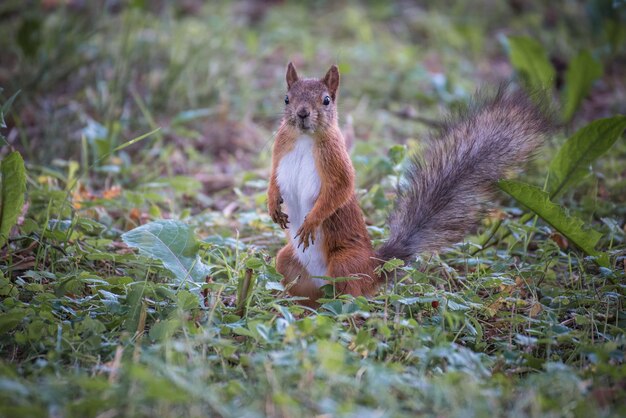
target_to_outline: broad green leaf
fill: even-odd
[[[509,56],[512,64],[516,71],[521,75],[528,87],[535,89],[544,89],[552,87],[555,79],[555,71],[553,66],[549,60],[547,53],[540,43],[530,38],[518,36],[513,36],[508,38],[509,48]]]
[[[146,224],[127,232],[122,235],[122,239],[126,244],[139,250],[145,256],[161,261],[166,269],[173,273],[175,280],[180,283],[184,283],[190,280],[197,283],[202,283],[211,270],[209,266],[205,265],[201,260],[198,254],[199,248],[199,243],[191,227],[183,222],[174,220],[162,220]]]
[[[265,264],[264,263],[261,259],[257,258],[248,258],[250,259],[246,260],[245,266],[250,269],[255,270],[261,269]]]
[[[128,311],[126,314],[124,322],[124,329],[132,333],[137,332],[142,315],[142,310],[145,316],[145,307],[143,303],[144,296],[147,292],[149,287],[149,282],[145,281],[146,282],[138,282],[131,285],[126,296],[126,303],[128,307]]]
[[[447,300],[447,308],[452,311],[466,311],[470,309],[467,305],[451,300]]]
[[[5,244],[11,230],[16,223],[24,202],[24,196],[26,189],[26,176],[24,162],[21,156],[18,152],[12,152],[2,160],[0,168],[2,176],[0,210],[0,248]]]
[[[391,160],[392,160],[394,164],[400,164],[404,159],[406,155],[407,151],[406,146],[404,145],[397,144],[392,146],[389,150],[389,156]]]
[[[498,182],[500,188],[513,197],[519,202],[537,214],[545,221],[562,234],[570,241],[589,255],[598,255],[595,247],[602,235],[598,232],[590,228],[585,227],[583,221],[567,214],[564,208],[550,201],[549,194],[536,187],[522,182],[510,180],[502,180]]]
[[[149,334],[150,338],[157,341],[162,341],[169,340],[181,326],[181,323],[179,319],[173,318],[175,319],[169,319],[158,322],[150,329]]]
[[[26,315],[26,310],[22,311],[18,311],[6,313],[2,313],[0,316],[0,333],[4,334],[12,330],[17,327]]]
[[[565,74],[565,88],[562,99],[563,107],[563,119],[568,122],[577,110],[581,102],[590,91],[593,81],[602,76],[603,71],[602,64],[594,59],[590,53],[586,50],[581,52],[578,56],[571,61]]]
[[[626,117],[622,116],[596,120],[579,130],[565,142],[551,162],[549,168],[548,190],[551,197],[555,197],[585,177],[589,172],[589,165],[610,148],[620,137],[626,126]]]
[[[185,290],[179,290],[176,295],[176,303],[178,308],[186,311],[191,310],[197,308],[199,304],[198,295]]]
[[[386,272],[391,272],[404,265],[404,261],[397,259],[392,259],[388,261],[387,261],[382,265],[382,269]]]

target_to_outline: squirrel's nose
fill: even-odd
[[[304,119],[306,118],[310,115],[310,111],[304,108],[300,109],[299,109],[297,113],[298,117],[302,118],[300,119]]]

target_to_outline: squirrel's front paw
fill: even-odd
[[[271,215],[272,220],[276,223],[283,229],[287,229],[288,219],[288,215],[283,212],[278,208],[270,213]]]
[[[283,202],[283,198],[278,198],[273,204],[269,203],[269,212],[273,222],[277,223],[282,229],[287,229],[288,219],[288,215],[281,211],[281,205]]]
[[[298,248],[303,247],[302,251],[304,252],[309,246],[314,244],[315,240],[315,226],[308,223],[305,221],[297,232],[296,237],[300,237],[299,241]]]

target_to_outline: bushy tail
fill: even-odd
[[[465,114],[451,117],[442,132],[431,139],[432,143],[421,159],[415,155],[406,174],[406,183],[399,191],[395,207],[389,216],[390,236],[377,252],[377,256],[384,261],[393,258],[409,260],[419,253],[438,250],[461,240],[464,236],[480,219],[488,202],[492,199],[496,181],[522,165],[536,150],[549,126],[544,110],[539,108],[523,93],[507,91],[507,87],[501,87],[493,98],[486,100],[477,97],[473,106]]]

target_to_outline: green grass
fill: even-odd
[[[608,256],[611,267],[600,267],[538,218],[523,217],[524,210],[502,193],[491,214],[466,241],[439,255],[424,255],[409,266],[389,265],[389,275],[398,279],[372,299],[329,295],[317,312],[300,306],[283,291],[273,258],[284,236],[264,210],[272,137],[281,113],[286,63],[292,59],[304,75],[320,76],[335,62],[342,73],[340,100],[341,125],[351,115],[357,140],[351,154],[357,171],[357,192],[375,244],[385,239],[385,222],[407,149],[419,151],[426,142],[428,121],[440,121],[447,110],[465,106],[476,87],[517,79],[507,58],[506,35],[531,36],[554,58],[568,62],[586,48],[603,66],[603,73],[571,121],[559,127],[521,179],[537,186],[546,184],[547,166],[567,137],[593,120],[624,113],[624,11],[606,10],[606,3],[450,1],[436,3],[340,2],[287,3],[265,7],[253,2],[133,2],[108,9],[96,3],[47,9],[10,0],[0,5],[0,38],[8,41],[0,54],[0,104],[21,89],[8,116],[1,156],[16,148],[26,160],[28,202],[8,244],[0,250],[0,417],[91,417],[310,416],[452,416],[605,417],[626,415],[625,290],[626,142],[622,138],[593,164],[589,174],[556,201],[603,234],[597,249]],[[193,261],[210,270],[209,276],[182,284],[161,262],[124,245],[122,233],[162,218],[182,221],[192,229]],[[485,250],[477,247],[495,229],[494,238]],[[555,108],[563,90],[554,93]]]

